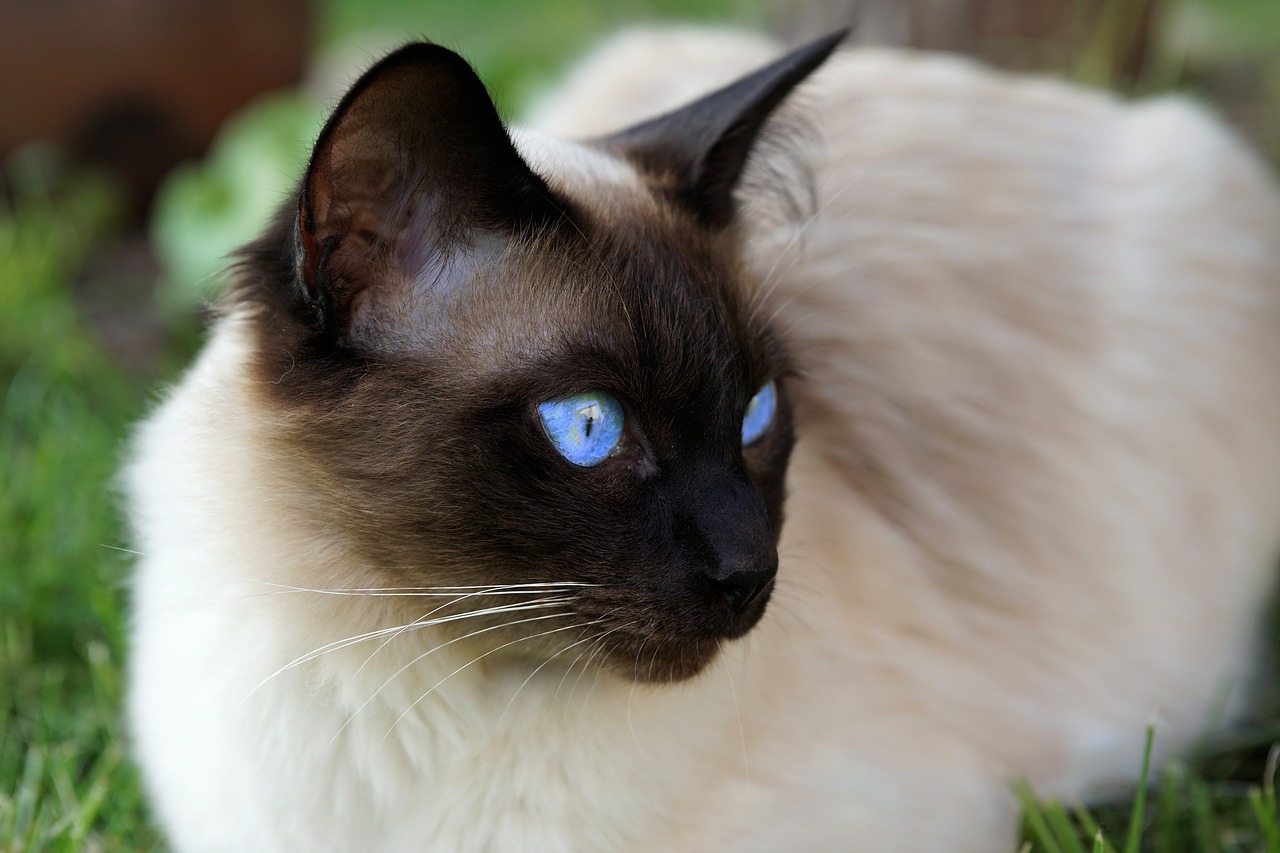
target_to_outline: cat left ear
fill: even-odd
[[[337,340],[349,333],[357,299],[367,290],[430,274],[442,275],[450,259],[489,235],[510,235],[523,228],[536,227],[562,214],[562,208],[545,182],[530,169],[517,152],[482,82],[464,59],[439,45],[418,42],[399,49],[370,68],[344,97],[321,132],[310,160],[299,199],[295,236],[298,280],[314,326],[324,339]]]
[[[723,227],[731,222],[734,212],[733,192],[745,167],[747,159],[765,121],[795,87],[824,63],[849,30],[841,30],[802,46],[761,69],[682,108],[602,139],[603,144],[621,151],[641,169],[658,179],[676,202],[709,227]]]

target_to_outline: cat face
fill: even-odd
[[[473,71],[456,55],[430,44],[406,47],[371,69],[344,99],[319,138],[298,201],[246,255],[234,298],[253,326],[257,350],[255,383],[303,511],[340,536],[389,586],[495,588],[516,583],[557,605],[538,622],[494,616],[484,642],[512,653],[548,657],[575,641],[592,641],[605,665],[641,681],[693,676],[712,660],[721,641],[743,635],[761,619],[774,582],[787,460],[794,440],[787,388],[792,376],[785,346],[768,324],[750,275],[741,267],[731,192],[756,132],[780,97],[830,52],[834,39],[797,64],[794,54],[709,100],[593,145],[637,165],[629,178],[590,184],[539,175],[522,160]],[[484,606],[480,592],[463,609]]]

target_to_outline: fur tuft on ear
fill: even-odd
[[[605,138],[602,144],[623,154],[658,181],[661,188],[698,220],[711,227],[724,227],[732,221],[735,211],[733,193],[765,121],[795,87],[825,62],[848,31],[841,30],[802,46],[761,69],[686,106]]]
[[[451,256],[474,245],[481,234],[512,234],[558,217],[564,207],[518,154],[482,82],[464,59],[439,45],[414,42],[385,57],[362,76],[342,100],[318,137],[302,186],[294,232],[298,284],[319,333],[328,340],[341,341],[349,334],[356,305],[366,291],[388,282],[418,278],[447,269]]]

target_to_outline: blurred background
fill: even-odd
[[[0,851],[159,849],[128,759],[120,721],[129,556],[112,483],[130,427],[199,347],[202,316],[228,252],[253,237],[273,209],[287,199],[327,110],[364,65],[408,37],[424,37],[452,47],[472,60],[511,119],[599,36],[629,23],[693,19],[771,31],[790,43],[852,24],[852,41],[964,52],[1006,68],[1049,73],[1134,96],[1177,89],[1207,102],[1275,163],[1280,163],[1280,0],[631,0],[603,5],[580,0],[498,0],[466,4],[450,0],[0,0],[0,571]],[[1254,795],[1268,772],[1267,748],[1280,734],[1271,713],[1234,740],[1165,776],[1146,848],[1164,850],[1280,850],[1272,786],[1269,828],[1256,814]],[[1038,835],[1037,849],[1055,849]]]

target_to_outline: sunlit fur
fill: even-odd
[[[1005,780],[1027,775],[1043,794],[1077,798],[1134,778],[1145,724],[1155,721],[1159,756],[1184,746],[1238,709],[1280,538],[1280,210],[1270,176],[1202,111],[1174,98],[1133,106],[1052,83],[999,76],[960,60],[867,51],[837,57],[800,91],[782,121],[815,130],[804,154],[814,175],[815,215],[797,226],[780,193],[742,194],[751,301],[784,335],[800,374],[789,388],[799,440],[791,461],[778,585],[763,620],[692,678],[673,685],[636,681],[650,661],[638,649],[633,674],[596,666],[602,647],[585,621],[559,618],[576,586],[392,591],[346,530],[305,509],[316,501],[279,433],[282,415],[255,369],[255,331],[234,313],[220,321],[201,360],[140,431],[127,476],[139,558],[130,708],[135,745],[158,817],[179,850],[761,850],[993,851],[1012,848],[1015,811]],[[541,113],[541,124],[564,136],[591,136],[641,119],[716,86],[772,57],[772,44],[721,33],[634,34],[605,48]],[[642,185],[622,164],[542,136],[517,136],[526,157],[559,184],[627,204],[647,205]],[[499,614],[415,627],[484,605],[525,604],[500,618],[526,621],[503,643],[482,632]]]

